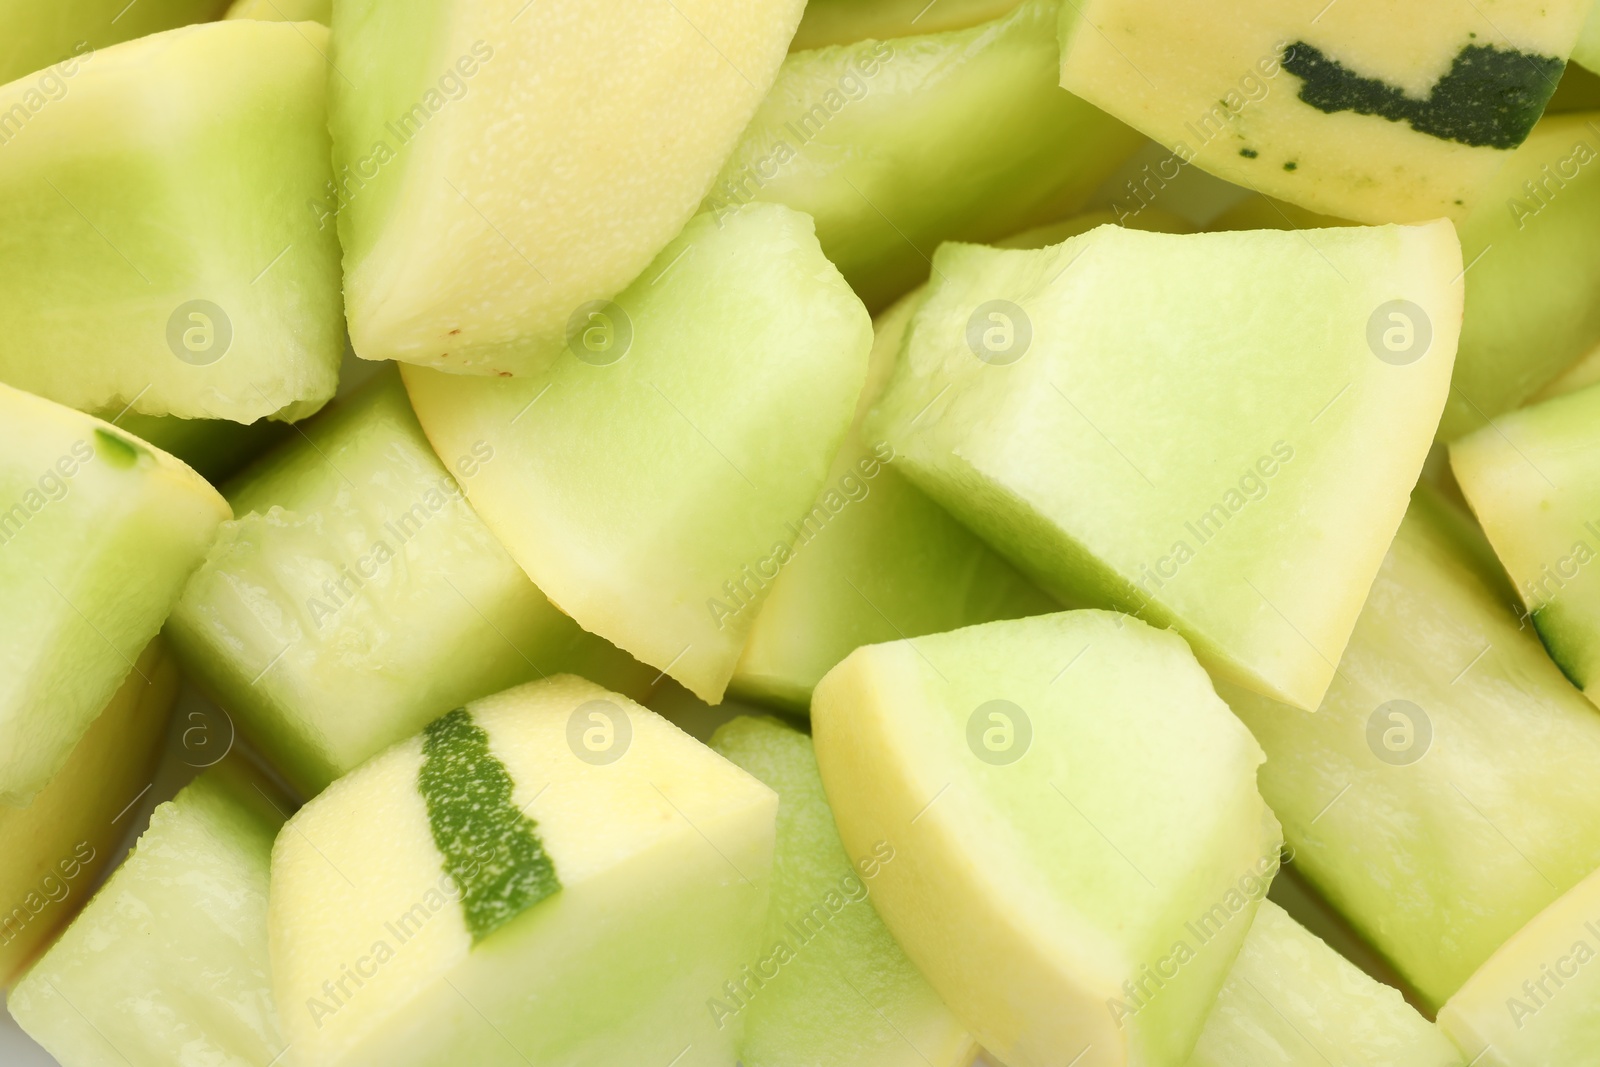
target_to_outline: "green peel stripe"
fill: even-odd
[[[475,944],[561,888],[553,863],[536,831],[536,823],[513,804],[513,780],[504,765],[490,752],[488,735],[462,707],[429,724],[423,735],[424,758],[417,785],[427,807],[432,836],[443,857],[443,867],[460,892],[465,921]]]

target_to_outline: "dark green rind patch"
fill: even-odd
[[[1579,664],[1579,657],[1561,636],[1565,627],[1554,624],[1549,605],[1534,610],[1530,615],[1531,622],[1552,660],[1571,684],[1582,692],[1588,687]]]
[[[1347,111],[1407,122],[1420,133],[1473,146],[1510,149],[1522,144],[1539,118],[1565,69],[1562,59],[1488,45],[1466,45],[1456,56],[1449,71],[1436,83],[1428,98],[1420,100],[1381,80],[1360,76],[1311,45],[1299,40],[1285,50],[1282,68],[1304,80],[1299,99],[1328,114]]]
[[[134,466],[143,455],[148,455],[148,451],[134,442],[119,435],[97,427],[94,431],[96,450],[100,455],[115,467],[126,468]]]
[[[561,888],[555,869],[536,831],[536,823],[512,804],[513,780],[504,766],[490,753],[488,734],[460,707],[427,726],[423,739],[424,759],[417,786],[426,803],[433,838],[444,857],[444,868],[460,891],[466,924],[475,944]]]

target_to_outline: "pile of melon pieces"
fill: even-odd
[[[1238,0],[389,0],[43,0],[0,6],[0,979],[10,1016],[63,1067],[962,1067],[1589,1067],[1600,1064],[1600,85],[1600,16],[1595,0]]]

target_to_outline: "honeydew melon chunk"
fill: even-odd
[[[783,203],[814,216],[822,248],[871,309],[882,307],[927,277],[929,257],[943,239],[988,241],[1075,211],[1146,140],[1130,128],[1059,88],[1055,23],[1063,0],[1029,0],[1007,15],[970,29],[821,49],[792,55],[711,189],[704,208],[718,213],[752,200]]]
[[[707,702],[719,702],[771,580],[792,556],[799,525],[821,491],[864,381],[872,337],[870,319],[818,247],[808,218],[780,205],[752,204],[719,219],[701,214],[661,254],[654,265],[581,335],[544,380],[499,381],[405,367],[404,378],[418,417],[437,453],[452,458],[485,441],[505,460],[488,466],[464,487],[475,509],[541,590],[581,625],[677,679]]]
[[[0,679],[0,803],[23,806],[65,765],[74,746],[118,690],[141,651],[157,633],[191,572],[199,565],[229,509],[220,495],[184,464],[93,417],[0,384]]]
[[[332,64],[347,77],[330,78],[337,219],[345,253],[345,289],[351,337],[357,354],[477,374],[537,374],[560,356],[569,322],[590,302],[608,300],[637,277],[685,224],[775,77],[803,9],[803,0],[683,0],[641,7],[630,0],[558,0],[528,6],[525,0],[425,0],[399,20],[384,0],[348,0],[335,10]]]
[[[1530,398],[1529,406],[1583,389],[1600,381],[1600,343],[1568,367]]]
[[[1187,1067],[1461,1067],[1464,1059],[1449,1040],[1404,1000],[1399,992],[1367,976],[1269,899],[1261,904]]]
[[[1269,757],[1260,775],[1262,792],[1281,819],[1301,872],[1433,1007],[1445,1002],[1502,943],[1562,892],[1600,865],[1600,789],[1592,770],[1600,759],[1600,715],[1568,684],[1512,608],[1515,598],[1486,543],[1463,514],[1420,489],[1375,582],[1327,699],[1310,715],[1223,684],[1218,690],[1255,733]]]
[[[211,692],[291,783],[308,796],[455,706],[524,681],[572,669],[641,695],[657,674],[581,628],[545,600],[466,502],[461,488],[503,459],[483,440],[472,441],[441,464],[417,424],[397,375],[391,370],[313,422],[229,488],[239,519],[226,524],[205,563],[190,580],[168,623],[168,631],[190,674]]]
[[[865,4],[858,0],[810,0],[790,46],[792,52],[854,43],[870,38],[879,39],[938,33],[968,27],[1000,17],[1018,6],[1018,0],[943,0],[935,5],[922,0],[871,0]]]
[[[331,25],[332,0],[234,0],[224,17],[228,19],[248,18],[269,21],[315,21],[325,25]]]
[[[158,637],[145,649],[115,695],[78,742],[65,765],[25,809],[0,805],[0,854],[7,860],[0,868],[0,989],[10,985],[20,972],[87,899],[128,825],[121,817],[146,786],[178,687],[177,668]]]
[[[1593,566],[1600,540],[1600,388],[1592,387],[1499,417],[1492,424],[1452,444],[1451,466],[1486,535],[1511,579],[1537,633],[1562,672],[1594,701],[1600,696],[1600,583]]]
[[[720,727],[710,741],[713,749],[775,790],[779,799],[772,893],[755,981],[733,989],[734,996],[718,1000],[718,1011],[745,1016],[746,1033],[738,1054],[744,1067],[787,1067],[800,1063],[822,1067],[846,1067],[867,1062],[877,1067],[967,1067],[978,1048],[905,955],[869,903],[876,877],[895,855],[887,840],[853,859],[844,849],[822,786],[811,741],[803,733],[772,718],[741,716]]]
[[[1600,73],[1600,8],[1591,9],[1590,15],[1585,22],[1572,52],[1572,60],[1591,71]]]
[[[0,0],[0,83],[5,83],[62,62],[72,55],[84,55],[107,46],[190,23],[216,18],[226,6],[226,0],[144,0],[131,6],[124,0],[60,0],[42,5],[31,0]]]
[[[273,838],[283,820],[280,802],[236,754],[222,761],[157,809],[133,851],[55,944],[11,991],[6,1005],[22,1028],[66,1067],[170,1067],[174,1064],[217,1064],[232,1067],[260,1067],[277,1062],[283,1047],[270,987],[268,945],[268,878]]]
[[[107,49],[82,62],[57,99],[36,96],[33,78],[0,88],[0,115],[18,106],[28,113],[20,132],[3,144],[7,164],[0,174],[0,275],[10,296],[0,309],[0,380],[85,410],[254,421],[268,415],[291,421],[317,409],[334,394],[344,341],[336,233],[307,208],[331,177],[325,107],[326,31],[315,25],[231,21],[177,29]]]
[[[1327,8],[1254,0],[1232,7],[1225,19],[1202,7],[1177,20],[1160,0],[1087,0],[1062,11],[1062,85],[1168,146],[1182,158],[1224,179],[1320,212],[1371,223],[1461,219],[1488,194],[1491,178],[1533,126],[1556,87],[1592,0],[1506,0],[1488,14],[1472,0],[1357,0]]]
[[[1180,631],[1213,673],[1306,708],[1319,703],[1425,458],[1448,385],[1461,307],[1459,252],[1451,225],[1443,220],[1425,226],[1170,235],[1104,226],[1041,252],[946,244],[934,257],[936,277],[913,319],[902,360],[867,430],[891,443],[907,476],[1062,602],[1118,607]],[[1391,335],[1409,349],[1382,348]],[[1390,317],[1404,310],[1403,336]]]
[[[744,1023],[737,1016],[717,1025],[708,1003],[757,959],[768,894],[777,800],[772,791],[650,711],[578,678],[562,676],[507,691],[457,710],[340,780],[296,815],[275,844],[270,912],[274,985],[290,1047],[284,1063],[339,1067],[356,1064],[537,1064],[541,1067],[651,1063],[732,1067]]]
[[[859,649],[822,679],[813,697],[812,720],[818,764],[847,854],[861,857],[885,841],[896,853],[873,880],[873,903],[903,949],[983,1046],[1012,1067],[1041,1067],[1079,1060],[1079,1066],[1184,1064],[1278,862],[1279,828],[1255,789],[1259,748],[1219,699],[1180,637],[1110,612],[1079,611],[1008,621]]]

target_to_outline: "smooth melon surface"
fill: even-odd
[[[936,279],[915,315],[895,377],[866,429],[892,444],[908,477],[1062,602],[1114,607],[1179,630],[1214,673],[1306,708],[1320,701],[1426,455],[1448,387],[1461,309],[1459,249],[1450,223],[1423,226],[1171,235],[1104,226],[1039,252],[946,244],[935,257]]]
[[[983,1047],[1012,1067],[1043,1067],[1079,1058],[1080,1067],[1184,1064],[1278,863],[1280,832],[1255,787],[1260,750],[1222,703],[1180,637],[1110,612],[1078,611],[1003,622],[859,649],[822,679],[813,698],[812,721],[819,769],[847,854],[858,857],[887,841],[896,854],[873,881],[873,903],[907,954]]]
[[[331,25],[333,0],[234,0],[224,17],[228,19],[246,18],[268,21],[315,21],[325,25]]]
[[[56,99],[39,94],[31,78],[0,88],[0,113],[27,112],[24,126],[3,145],[6,164],[0,175],[0,282],[11,296],[0,309],[0,379],[83,410],[253,421],[269,415],[292,420],[313,412],[333,395],[344,342],[337,236],[332,222],[312,210],[330,179],[323,28],[242,20],[184,28],[110,47],[84,60]]]
[[[1572,51],[1572,60],[1591,71],[1600,73],[1600,10],[1593,10],[1584,24],[1578,40]]]
[[[190,23],[216,18],[227,5],[227,0],[145,0],[130,6],[126,0],[57,0],[43,5],[32,0],[3,0],[0,4],[0,84],[56,65],[73,55],[83,55],[114,44]]]

